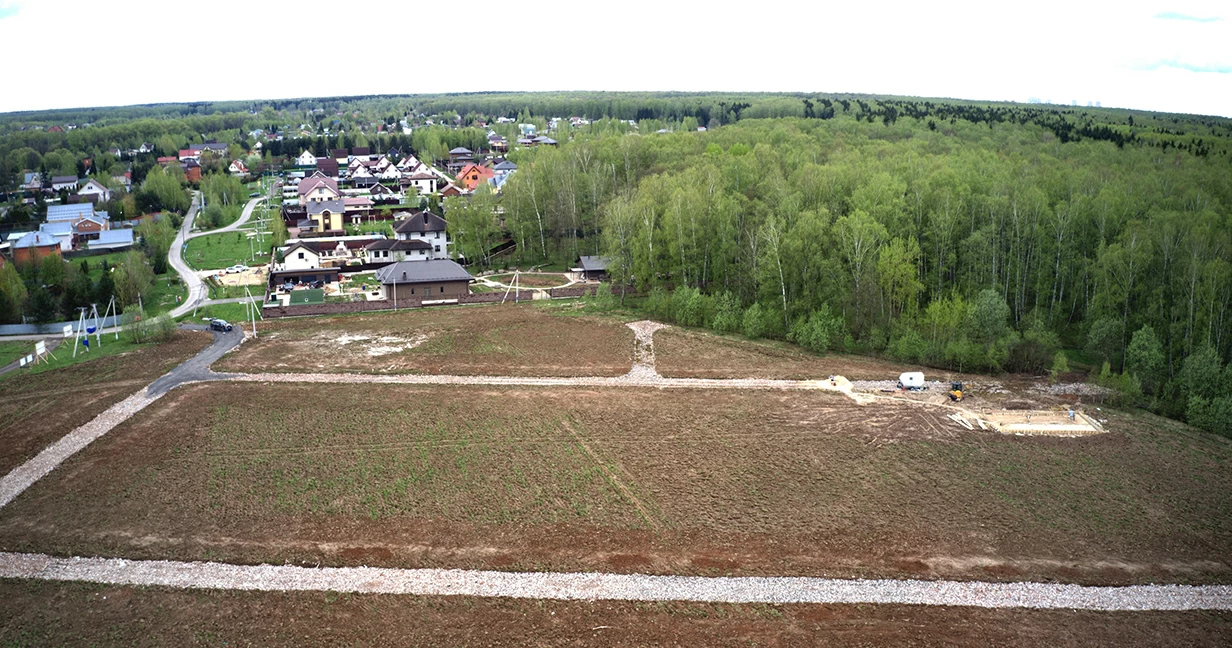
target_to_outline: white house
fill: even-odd
[[[384,239],[369,244],[364,248],[365,262],[369,264],[390,263],[413,260],[429,260],[433,258],[433,246],[425,241],[413,239],[407,240]]]
[[[416,188],[421,195],[431,194],[437,191],[439,179],[435,174],[424,172],[418,172],[409,176],[407,184]]]
[[[99,202],[107,202],[111,200],[112,196],[112,191],[103,185],[95,179],[91,178],[82,186],[77,191],[77,195],[96,195]]]
[[[320,268],[320,255],[314,250],[300,242],[296,242],[284,249],[283,252],[284,259],[281,270],[304,270]]]
[[[40,223],[39,232],[49,236],[54,237],[59,244],[61,252],[67,252],[72,249],[73,233],[73,224],[69,222],[62,221],[58,222]]]
[[[248,170],[245,164],[240,159],[234,159],[229,166],[229,173],[233,175],[240,176],[247,174]]]
[[[296,162],[298,166],[316,166],[317,160],[315,156],[311,152],[304,150],[298,157]]]
[[[75,176],[56,176],[52,178],[52,189],[57,192],[64,189],[71,190],[76,190],[79,185],[79,179]]]
[[[429,258],[434,259],[450,259],[449,245],[450,243],[446,229],[446,221],[441,217],[425,210],[414,214],[410,214],[395,222],[394,231],[398,241],[421,241],[432,246]]]

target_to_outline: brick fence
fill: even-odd
[[[476,293],[458,297],[458,304],[487,303],[498,303],[504,300],[510,303],[517,301],[520,302],[524,301],[528,302],[532,301],[534,295],[533,291],[518,291],[516,295],[511,291],[506,299],[505,292]]]
[[[262,309],[262,315],[267,318],[273,318],[338,314],[393,310],[394,306],[393,302],[388,300],[363,301],[285,306],[266,307]],[[417,297],[399,300],[397,308],[422,308],[421,298]]]

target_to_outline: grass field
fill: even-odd
[[[264,251],[254,241],[251,246],[246,236],[247,230],[233,231],[199,237],[189,241],[183,256],[186,262],[195,269],[204,270],[222,269],[238,264],[250,265],[267,263],[269,256],[269,243],[270,239],[266,239],[266,247]],[[255,261],[251,255],[254,250],[256,254]]]
[[[178,332],[173,340],[165,344],[135,346],[122,339],[104,338],[102,349],[96,348],[88,355],[79,352],[77,361],[73,361],[71,345],[67,344],[55,352],[57,358],[49,365],[41,364],[33,368],[12,372],[0,378],[0,391],[4,393],[5,414],[0,420],[0,475],[35,455],[48,444],[144,386],[209,344],[211,336],[201,333]]]
[[[1209,612],[1173,613],[1112,613],[924,607],[920,606],[647,604],[601,601],[550,601],[314,593],[219,592],[36,581],[0,581],[0,597],[6,601],[6,613],[0,621],[0,644],[11,646],[43,645],[144,646],[155,636],[158,644],[179,646],[230,645],[596,646],[633,647],[668,645],[693,646],[899,645],[922,646],[970,646],[1043,645],[1055,647],[1124,646],[1219,646],[1232,631],[1232,614]]]
[[[896,402],[863,407],[831,394],[686,390],[214,384],[177,389],[70,461],[0,512],[0,550],[232,561],[659,572],[1062,580],[1094,584],[1227,581],[1232,543],[1232,444],[1159,418],[1106,413],[1114,433],[1080,439],[1005,437],[960,429],[935,412]]]
[[[554,317],[533,305],[505,305],[438,308],[321,318],[273,320],[266,323],[259,339],[248,343],[218,363],[219,370],[252,372],[261,371],[291,372],[314,371],[339,372],[525,375],[534,376],[622,375],[632,367],[633,332],[615,319]]]
[[[22,341],[18,342],[0,342],[0,366],[6,365],[24,356],[33,352],[34,345],[33,341]]]

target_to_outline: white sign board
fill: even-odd
[[[35,347],[35,356],[40,357],[46,354],[46,345],[44,341],[37,341]]]
[[[73,327],[70,325],[65,325],[63,328],[63,337],[68,338],[73,336]]]
[[[24,356],[20,358],[20,365],[21,367],[25,367],[28,363],[28,357]]]

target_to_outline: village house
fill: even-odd
[[[319,170],[300,182],[297,189],[299,205],[306,206],[310,203],[337,200],[342,196],[338,189],[337,182],[334,178],[328,177]]]
[[[296,162],[297,166],[306,167],[316,167],[317,159],[310,151],[305,150],[297,157]]]
[[[59,241],[56,237],[40,232],[32,232],[24,235],[12,244],[12,254],[14,262],[18,264],[37,263],[47,256],[52,255],[60,256],[61,252],[61,246]]]
[[[62,221],[54,222],[40,223],[38,231],[43,234],[54,237],[58,242],[61,252],[67,252],[73,250],[74,236],[74,227],[73,223]]]
[[[432,173],[425,171],[420,171],[404,177],[401,180],[401,185],[409,187],[413,186],[422,195],[434,193],[438,190],[439,182],[438,176]]]
[[[403,300],[418,298],[424,301],[439,300],[451,300],[468,294],[471,277],[467,271],[454,261],[445,259],[421,261],[408,261],[393,263],[376,271],[376,278],[381,284],[381,298],[389,300]]]
[[[231,162],[228,169],[230,174],[236,176],[242,176],[248,174],[248,169],[242,160],[236,159]]]
[[[427,211],[422,211],[417,213],[401,216],[396,214],[394,229],[396,239],[406,241],[417,240],[427,243],[432,246],[431,259],[451,259],[446,222],[443,218]]]
[[[81,196],[96,196],[95,202],[109,202],[112,198],[112,191],[95,179],[91,178],[83,185],[78,189],[77,194]]]
[[[77,191],[79,184],[79,178],[76,176],[56,176],[51,179],[52,190],[56,192],[63,190]]]
[[[319,233],[343,231],[344,227],[345,206],[342,200],[337,198],[330,200],[311,201],[307,205],[307,215],[314,223],[313,229]]]
[[[127,228],[102,231],[98,233],[97,237],[88,243],[89,248],[95,250],[105,249],[110,250],[124,250],[132,247],[134,243],[134,230]]]

